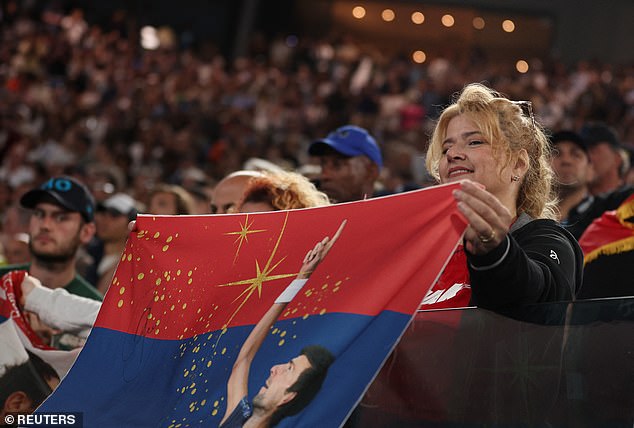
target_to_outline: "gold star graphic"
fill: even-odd
[[[234,243],[239,243],[234,257],[233,263],[235,264],[241,248],[243,242],[248,242],[248,235],[254,233],[265,232],[265,229],[254,230],[250,230],[250,228],[253,224],[253,219],[249,224],[248,215],[247,213],[246,215],[244,223],[240,223],[241,231],[231,232],[225,233],[225,235],[238,235]]]
[[[261,296],[261,292],[264,282],[296,276],[298,273],[293,273],[272,275],[272,272],[284,261],[286,257],[281,258],[280,260],[272,264],[284,232],[288,217],[287,212],[276,243],[263,269],[256,259],[255,264],[256,272],[255,277],[219,285],[217,287],[242,286],[246,286],[240,295],[234,299],[234,302],[242,298],[242,300],[225,325],[229,325],[232,320],[246,303],[255,291],[257,290],[259,298]]]

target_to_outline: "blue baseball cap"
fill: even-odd
[[[328,147],[343,155],[351,157],[364,155],[370,159],[380,168],[383,162],[380,150],[374,138],[370,135],[368,131],[360,127],[352,125],[347,125],[339,128],[332,132],[325,138],[313,142],[309,147],[309,154],[315,156],[321,156],[325,154]]]
[[[85,185],[81,183],[73,178],[66,176],[52,177],[38,188],[30,190],[21,197],[20,204],[24,207],[32,209],[40,202],[46,202],[58,205],[70,211],[79,212],[86,222],[92,222],[94,218],[95,204],[95,200]]]

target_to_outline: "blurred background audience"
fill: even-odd
[[[535,117],[552,133],[565,129],[581,133],[596,170],[600,165],[616,187],[632,184],[634,177],[631,156],[634,149],[634,63],[618,64],[586,59],[571,63],[555,58],[538,58],[524,73],[476,50],[462,57],[448,47],[421,62],[387,49],[378,49],[340,32],[324,31],[322,37],[277,35],[268,39],[256,32],[232,54],[210,42],[194,43],[191,32],[160,27],[154,36],[158,44],[150,47],[133,8],[102,12],[99,19],[81,9],[79,1],[8,1],[2,4],[0,36],[0,197],[2,263],[25,262],[23,234],[28,232],[28,214],[17,203],[24,192],[58,174],[70,175],[86,183],[99,205],[121,193],[135,199],[139,213],[202,214],[226,211],[213,200],[223,193],[214,187],[223,178],[238,170],[258,169],[263,161],[282,170],[300,172],[320,187],[320,156],[311,156],[310,145],[341,126],[353,124],[368,130],[382,154],[382,168],[374,180],[374,195],[396,193],[434,184],[423,165],[429,135],[439,112],[468,82],[484,82],[514,100],[531,100]],[[87,263],[95,269],[102,260],[103,245],[96,238],[88,249]],[[591,132],[595,123],[603,123],[609,131],[598,137]],[[99,276],[84,268],[86,278],[96,286]],[[114,217],[113,211],[104,211],[99,217]],[[610,162],[597,160],[602,154]],[[235,205],[239,195],[229,199]]]

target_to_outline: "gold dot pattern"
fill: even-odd
[[[153,221],[136,221],[140,230],[130,236],[113,281],[118,299],[109,304],[119,320],[128,320],[129,326],[119,327],[151,339],[161,338],[180,341],[173,357],[178,363],[180,374],[174,381],[173,388],[182,398],[175,406],[184,410],[191,416],[180,419],[165,419],[163,426],[178,427],[192,426],[201,416],[208,426],[216,425],[223,414],[226,391],[218,392],[208,386],[209,377],[220,361],[224,364],[235,359],[240,349],[234,344],[229,345],[223,339],[229,328],[246,321],[239,318],[253,318],[249,311],[262,309],[258,302],[248,301],[242,312],[235,312],[241,301],[235,301],[230,305],[219,305],[216,300],[208,298],[207,293],[218,285],[253,276],[256,270],[263,271],[266,261],[258,259],[245,268],[246,263],[233,265],[233,250],[228,257],[229,263],[222,265],[187,259],[182,250],[196,233],[213,234],[213,227],[202,231],[187,231],[187,238],[181,237],[179,233],[165,233],[167,217],[150,217]],[[273,327],[269,334],[275,347],[286,347],[297,341],[298,336],[294,330],[300,324],[311,317],[326,314],[328,301],[346,281],[327,278],[325,282],[309,283],[296,300],[290,303],[280,319],[294,317],[292,328]],[[272,275],[278,274],[282,279],[262,283],[262,289],[255,292],[251,298],[258,301],[259,293],[279,294],[297,272],[285,264],[302,264],[298,255],[296,260],[280,265]],[[274,234],[261,233],[262,239],[270,249],[278,242]],[[241,248],[240,259],[247,259],[249,247],[258,234]],[[237,298],[244,291],[244,287],[226,288]],[[227,272],[227,280],[214,279],[216,274]],[[286,253],[274,259],[272,265],[288,257]],[[104,307],[113,300],[107,298]]]

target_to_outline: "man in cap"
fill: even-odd
[[[552,162],[552,167],[557,178],[556,183],[559,199],[560,222],[578,240],[593,220],[599,217],[606,211],[616,209],[632,192],[632,188],[623,188],[596,196],[591,194],[589,187],[594,178],[594,164],[591,160],[590,149],[583,138],[578,134],[572,131],[559,131],[552,136],[551,141],[554,151]]]
[[[321,167],[321,174],[319,178],[319,189],[327,194],[333,203],[338,203],[365,199],[373,196],[375,182],[378,177],[383,162],[380,150],[375,140],[365,129],[350,124],[337,129],[324,138],[313,142],[309,147],[309,154],[319,158]]]
[[[97,236],[102,240],[104,251],[97,267],[98,280],[97,284],[97,288],[103,295],[107,291],[120,258],[124,250],[129,232],[128,227],[128,223],[136,218],[137,212],[137,203],[133,198],[124,193],[117,193],[97,205],[97,211],[95,220]]]
[[[556,176],[556,190],[559,198],[558,205],[561,224],[577,223],[581,213],[585,211],[586,205],[590,204],[592,200],[589,193],[588,186],[593,177],[593,171],[588,152],[588,148],[581,136],[573,131],[564,130],[556,133],[551,137],[551,144],[553,149],[552,166]],[[580,205],[585,200],[586,204]]]
[[[620,143],[615,130],[602,123],[589,123],[583,127],[580,133],[588,145],[588,152],[595,171],[594,178],[590,184],[589,189],[592,194],[597,195],[613,191],[624,185],[624,176],[629,168],[627,153]]]
[[[20,204],[31,211],[29,223],[29,250],[32,262],[25,264],[5,266],[0,269],[0,275],[12,275],[21,270],[40,280],[43,285],[52,289],[62,288],[73,294],[101,301],[101,296],[94,287],[78,274],[76,266],[77,254],[80,248],[91,240],[95,233],[94,213],[95,207],[94,199],[84,184],[68,176],[58,176],[50,179],[40,186],[25,193],[20,200]],[[68,349],[75,347],[79,343],[74,340],[73,335],[62,334],[42,322],[35,313],[25,312],[30,327],[46,342],[53,346]]]
[[[50,179],[39,187],[24,194],[20,200],[22,206],[31,210],[29,226],[29,249],[31,256],[31,264],[5,266],[0,269],[0,275],[16,270],[27,270],[29,274],[37,278],[48,288],[65,288],[68,292],[101,301],[101,296],[96,289],[78,274],[76,268],[76,256],[80,247],[90,241],[95,233],[94,213],[95,201],[86,186],[73,178],[65,176],[58,176]]]

